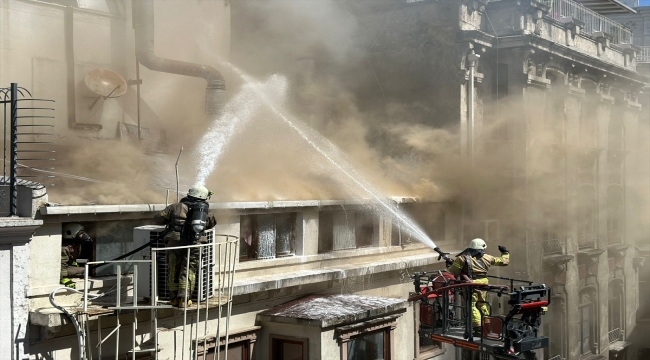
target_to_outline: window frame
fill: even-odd
[[[254,352],[255,344],[257,340],[257,332],[262,328],[259,326],[255,326],[250,328],[235,332],[228,337],[228,346],[240,343],[246,343],[247,349],[246,360],[252,360]],[[198,352],[199,356],[202,356],[203,350],[205,345],[206,356],[210,350],[213,354],[215,350],[219,349],[226,344],[225,337],[221,336],[219,339],[218,347],[214,337],[207,338],[205,344],[201,341],[199,343],[197,348],[192,341],[192,349],[194,349]]]
[[[349,352],[348,346],[351,340],[356,337],[382,331],[384,332],[384,347],[385,360],[390,360],[394,358],[393,350],[395,349],[394,342],[395,336],[394,331],[397,326],[397,318],[402,315],[393,315],[387,317],[336,328],[335,332],[339,343],[340,349],[341,360],[347,360]]]
[[[592,317],[593,307],[593,303],[588,303],[579,305],[579,323],[580,333],[579,342],[580,356],[584,356],[593,354],[592,344],[593,340]],[[587,337],[588,344],[589,350],[585,352],[585,343],[584,345],[585,335],[583,334],[584,326],[584,322],[587,322],[589,331]],[[587,311],[588,319],[584,320],[583,316],[585,308]]]
[[[296,343],[300,343],[303,347],[303,351],[302,360],[309,360],[309,338],[299,338],[279,335],[273,334],[269,334],[269,356],[270,360],[284,360],[275,358],[275,345],[277,341],[284,342]]]

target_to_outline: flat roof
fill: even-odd
[[[407,307],[407,301],[404,299],[350,295],[312,295],[283,304],[257,314],[257,321],[263,321],[289,323],[300,325],[317,326],[322,328],[362,321],[400,311]]]

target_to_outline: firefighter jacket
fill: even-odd
[[[170,240],[180,240],[180,233],[186,220],[189,209],[194,202],[187,198],[184,198],[178,203],[171,204],[154,216],[154,221],[160,225],[166,225],[170,233],[165,236],[165,239]],[[217,221],[213,214],[208,214],[206,221],[206,229],[210,229],[217,225]]]
[[[479,258],[476,258],[472,256],[463,254],[458,255],[452,265],[447,270],[452,274],[458,277],[462,274],[468,275],[472,280],[484,278],[487,276],[490,266],[507,266],[509,263],[509,253],[503,253],[500,257],[496,257],[486,254]]]

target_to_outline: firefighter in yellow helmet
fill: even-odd
[[[86,244],[92,243],[92,239],[85,231],[83,225],[76,223],[70,223],[63,226],[63,238],[61,250],[61,262],[60,283],[66,287],[75,288],[75,283],[69,278],[74,277],[83,277],[85,268],[80,266],[77,262],[77,260],[81,254],[84,246]]]
[[[503,246],[497,246],[502,256],[496,257],[485,254],[486,244],[484,240],[477,238],[471,241],[468,248],[458,254],[454,262],[448,268],[449,272],[458,277],[462,275],[466,275],[474,282],[484,284],[489,284],[487,276],[490,266],[507,266],[509,263],[509,251]],[[475,333],[481,331],[481,312],[485,316],[489,315],[488,308],[485,302],[487,301],[487,291],[474,290],[472,297],[472,325]]]

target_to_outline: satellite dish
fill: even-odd
[[[90,90],[99,96],[105,98],[116,98],[125,94],[127,90],[127,83],[118,73],[105,69],[96,69],[89,72],[85,77],[85,84]]]

